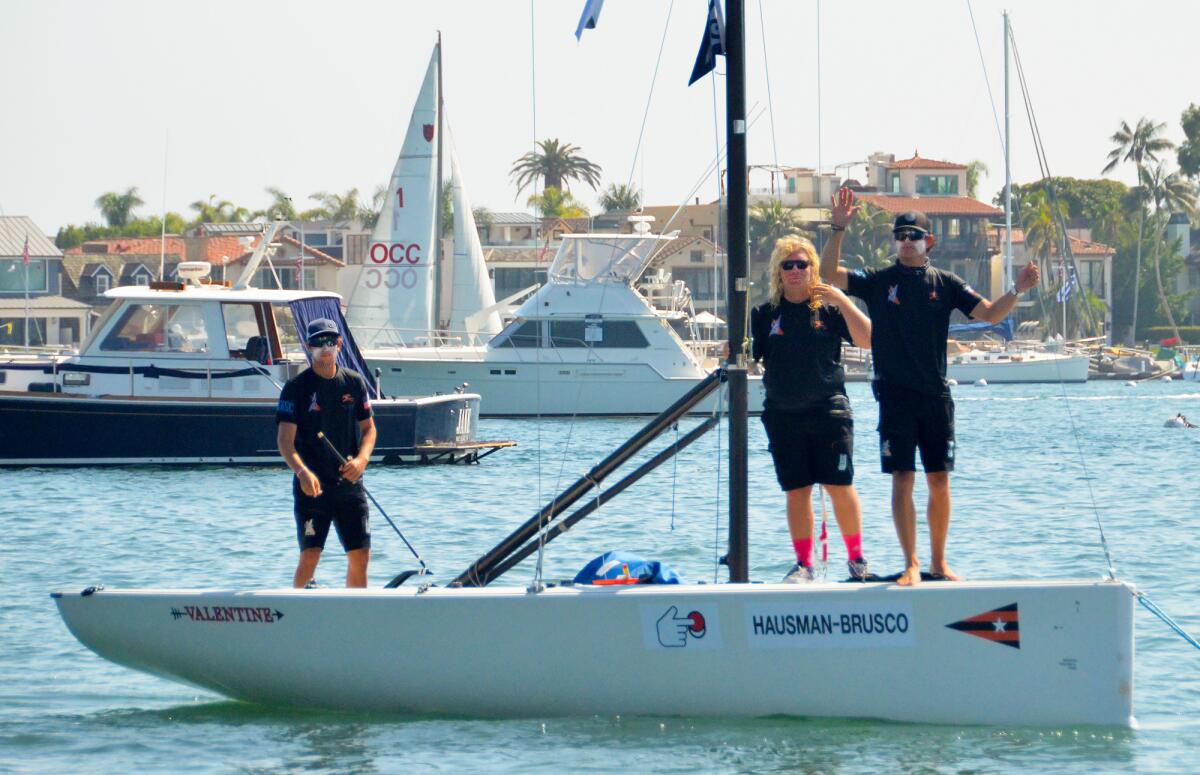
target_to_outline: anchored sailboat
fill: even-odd
[[[883,583],[751,584],[748,574],[745,358],[740,354],[747,254],[745,175],[730,178],[730,362],[698,384],[443,588],[423,584],[371,590],[87,590],[52,594],[68,627],[88,647],[114,662],[247,701],[294,706],[382,711],[435,712],[484,716],[631,714],[723,716],[802,715],[865,717],[936,723],[1055,725],[1086,723],[1128,726],[1132,721],[1133,642],[1132,589],[1120,581],[1001,581],[934,583],[905,588]],[[608,586],[535,584],[530,588],[490,586],[496,579],[717,423],[711,416],[627,476],[602,490],[612,472],[724,385],[729,384],[730,481],[729,584]],[[729,169],[745,169],[743,3],[727,0]]]

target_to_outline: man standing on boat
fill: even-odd
[[[897,262],[884,269],[867,268],[849,271],[839,265],[842,239],[848,223],[859,209],[852,191],[843,187],[834,196],[832,206],[832,233],[821,257],[821,278],[866,301],[871,320],[874,369],[873,390],[878,402],[882,471],[891,475],[893,520],[907,565],[897,581],[902,585],[915,585],[922,579],[916,545],[916,514],[913,499],[915,452],[919,449],[928,487],[927,519],[930,531],[932,576],[939,579],[959,580],[946,562],[945,549],[951,515],[950,473],[955,462],[954,405],[946,379],[946,349],[949,318],[955,308],[969,317],[995,324],[1008,317],[1021,294],[1037,285],[1041,276],[1034,261],[1022,268],[1013,286],[996,300],[987,301],[955,274],[930,266],[928,256],[936,241],[924,212],[903,213],[895,219],[893,233]]]
[[[332,522],[347,555],[346,587],[366,587],[370,547],[369,510],[361,479],[377,439],[366,383],[358,372],[338,366],[337,360],[342,344],[339,328],[332,320],[320,318],[308,324],[306,341],[311,352],[312,365],[287,383],[282,390],[276,415],[278,449],[293,472],[294,512],[301,555],[292,584],[301,589],[312,580]],[[332,445],[346,461],[343,465],[326,442]]]
[[[777,240],[769,266],[770,300],[751,311],[752,354],[755,361],[763,360],[766,397],[762,416],[779,484],[786,494],[788,528],[796,556],[796,564],[783,580],[792,584],[814,580],[812,485],[822,484],[829,493],[848,556],[850,577],[864,581],[870,572],[862,551],[860,502],[853,486],[853,421],[845,388],[840,346],[844,339],[864,348],[870,347],[871,323],[839,289],[816,282],[818,254],[810,241],[794,235]]]

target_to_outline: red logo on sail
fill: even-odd
[[[950,628],[991,641],[1019,649],[1020,645],[1018,603],[1007,605],[946,625]]]
[[[423,130],[423,137],[427,142],[431,142],[434,136],[434,124],[424,124],[422,128]]]

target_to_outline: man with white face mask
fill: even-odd
[[[998,323],[1010,313],[1022,293],[1038,285],[1040,272],[1032,261],[1022,268],[1013,287],[995,301],[987,301],[955,274],[930,266],[928,256],[936,241],[925,213],[913,211],[896,216],[893,232],[896,263],[886,268],[849,271],[839,265],[842,239],[846,226],[859,209],[852,191],[843,187],[834,195],[831,217],[833,232],[821,256],[821,279],[866,301],[872,325],[873,387],[878,403],[882,471],[892,475],[892,503],[894,523],[905,560],[905,568],[897,580],[902,585],[916,585],[922,578],[916,543],[916,513],[912,495],[915,478],[915,453],[919,450],[930,494],[927,509],[931,546],[931,578],[955,581],[959,579],[946,562],[945,549],[951,513],[950,476],[955,460],[954,405],[946,379],[946,349],[949,319],[954,309],[977,320]]]

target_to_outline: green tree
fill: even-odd
[[[1177,153],[1177,161],[1181,171],[1188,177],[1194,179],[1200,176],[1200,106],[1193,103],[1186,108],[1181,117],[1181,125],[1185,135],[1185,140],[1179,147]]]
[[[495,220],[491,211],[487,207],[480,206],[473,208],[473,214],[477,229],[486,229],[493,225]]]
[[[1123,162],[1134,164],[1140,182],[1147,163],[1159,161],[1159,155],[1173,147],[1172,143],[1161,135],[1165,127],[1165,123],[1157,123],[1144,117],[1139,119],[1135,127],[1131,129],[1126,121],[1122,121],[1118,129],[1110,138],[1115,145],[1108,155],[1108,162],[1102,170],[1102,174],[1107,174]],[[1129,334],[1131,343],[1135,341],[1136,335],[1141,272],[1141,260],[1145,218],[1145,205],[1143,196],[1138,205],[1138,234],[1135,257],[1133,311]]]
[[[985,163],[979,160],[973,160],[967,164],[966,177],[967,195],[972,198],[976,198],[978,193],[978,188],[981,176],[989,173],[989,170]]]
[[[642,200],[642,193],[635,187],[623,184],[612,183],[608,186],[600,197],[600,205],[604,213],[625,212],[632,212],[640,209]]]
[[[61,249],[71,248],[91,240],[121,237],[159,237],[163,229],[162,219],[157,216],[144,219],[134,219],[119,227],[90,223],[82,225],[67,225],[59,228],[54,243]],[[188,226],[187,222],[179,213],[169,212],[166,217],[166,232],[170,234],[181,234]]]
[[[112,192],[105,192],[95,200],[95,204],[110,227],[124,227],[133,219],[132,212],[135,208],[146,204],[139,196],[137,187],[130,187],[124,193]]]
[[[560,190],[554,187],[548,187],[540,194],[531,195],[527,200],[527,204],[536,208],[544,217],[571,218],[585,217],[589,214],[583,203],[577,200],[568,192]]]
[[[1022,197],[1019,219],[1025,234],[1025,246],[1029,253],[1047,262],[1057,251],[1062,243],[1063,235],[1061,224],[1066,222],[1067,214],[1067,206],[1062,200],[1056,201],[1057,207],[1053,206],[1045,191],[1038,191]]]
[[[538,150],[526,153],[515,161],[510,174],[515,180],[519,195],[527,186],[541,178],[545,189],[554,188],[561,191],[568,189],[570,180],[577,180],[586,183],[593,189],[599,187],[601,168],[581,155],[579,147],[568,143],[562,143],[557,139],[549,139],[536,143]]]
[[[216,195],[212,194],[207,200],[197,200],[188,206],[198,214],[192,224],[244,222],[251,213],[245,208],[237,206],[227,200],[216,200]]]
[[[310,199],[315,200],[319,206],[300,214],[303,219],[325,219],[338,223],[346,223],[357,219],[362,209],[359,200],[359,192],[357,188],[351,188],[343,194],[338,194],[321,191],[310,195]]]
[[[859,210],[847,225],[842,244],[843,261],[848,265],[856,268],[885,267],[889,264],[892,251],[892,217],[888,212],[863,201]]]
[[[1153,241],[1152,256],[1160,307],[1168,322],[1174,336],[1182,341],[1162,279],[1160,252],[1169,216],[1164,214],[1173,211],[1184,212],[1190,217],[1196,212],[1196,189],[1177,172],[1167,172],[1164,163],[1160,162],[1155,167],[1141,169],[1141,185],[1146,191],[1146,198],[1153,203],[1157,222],[1161,223],[1161,228],[1155,228],[1154,232],[1158,238]]]
[[[278,218],[289,221],[297,220],[297,211],[294,205],[293,199],[278,187],[268,187],[264,190],[271,195],[271,200],[265,209],[253,211],[249,216],[252,220],[265,219],[269,221]]]

